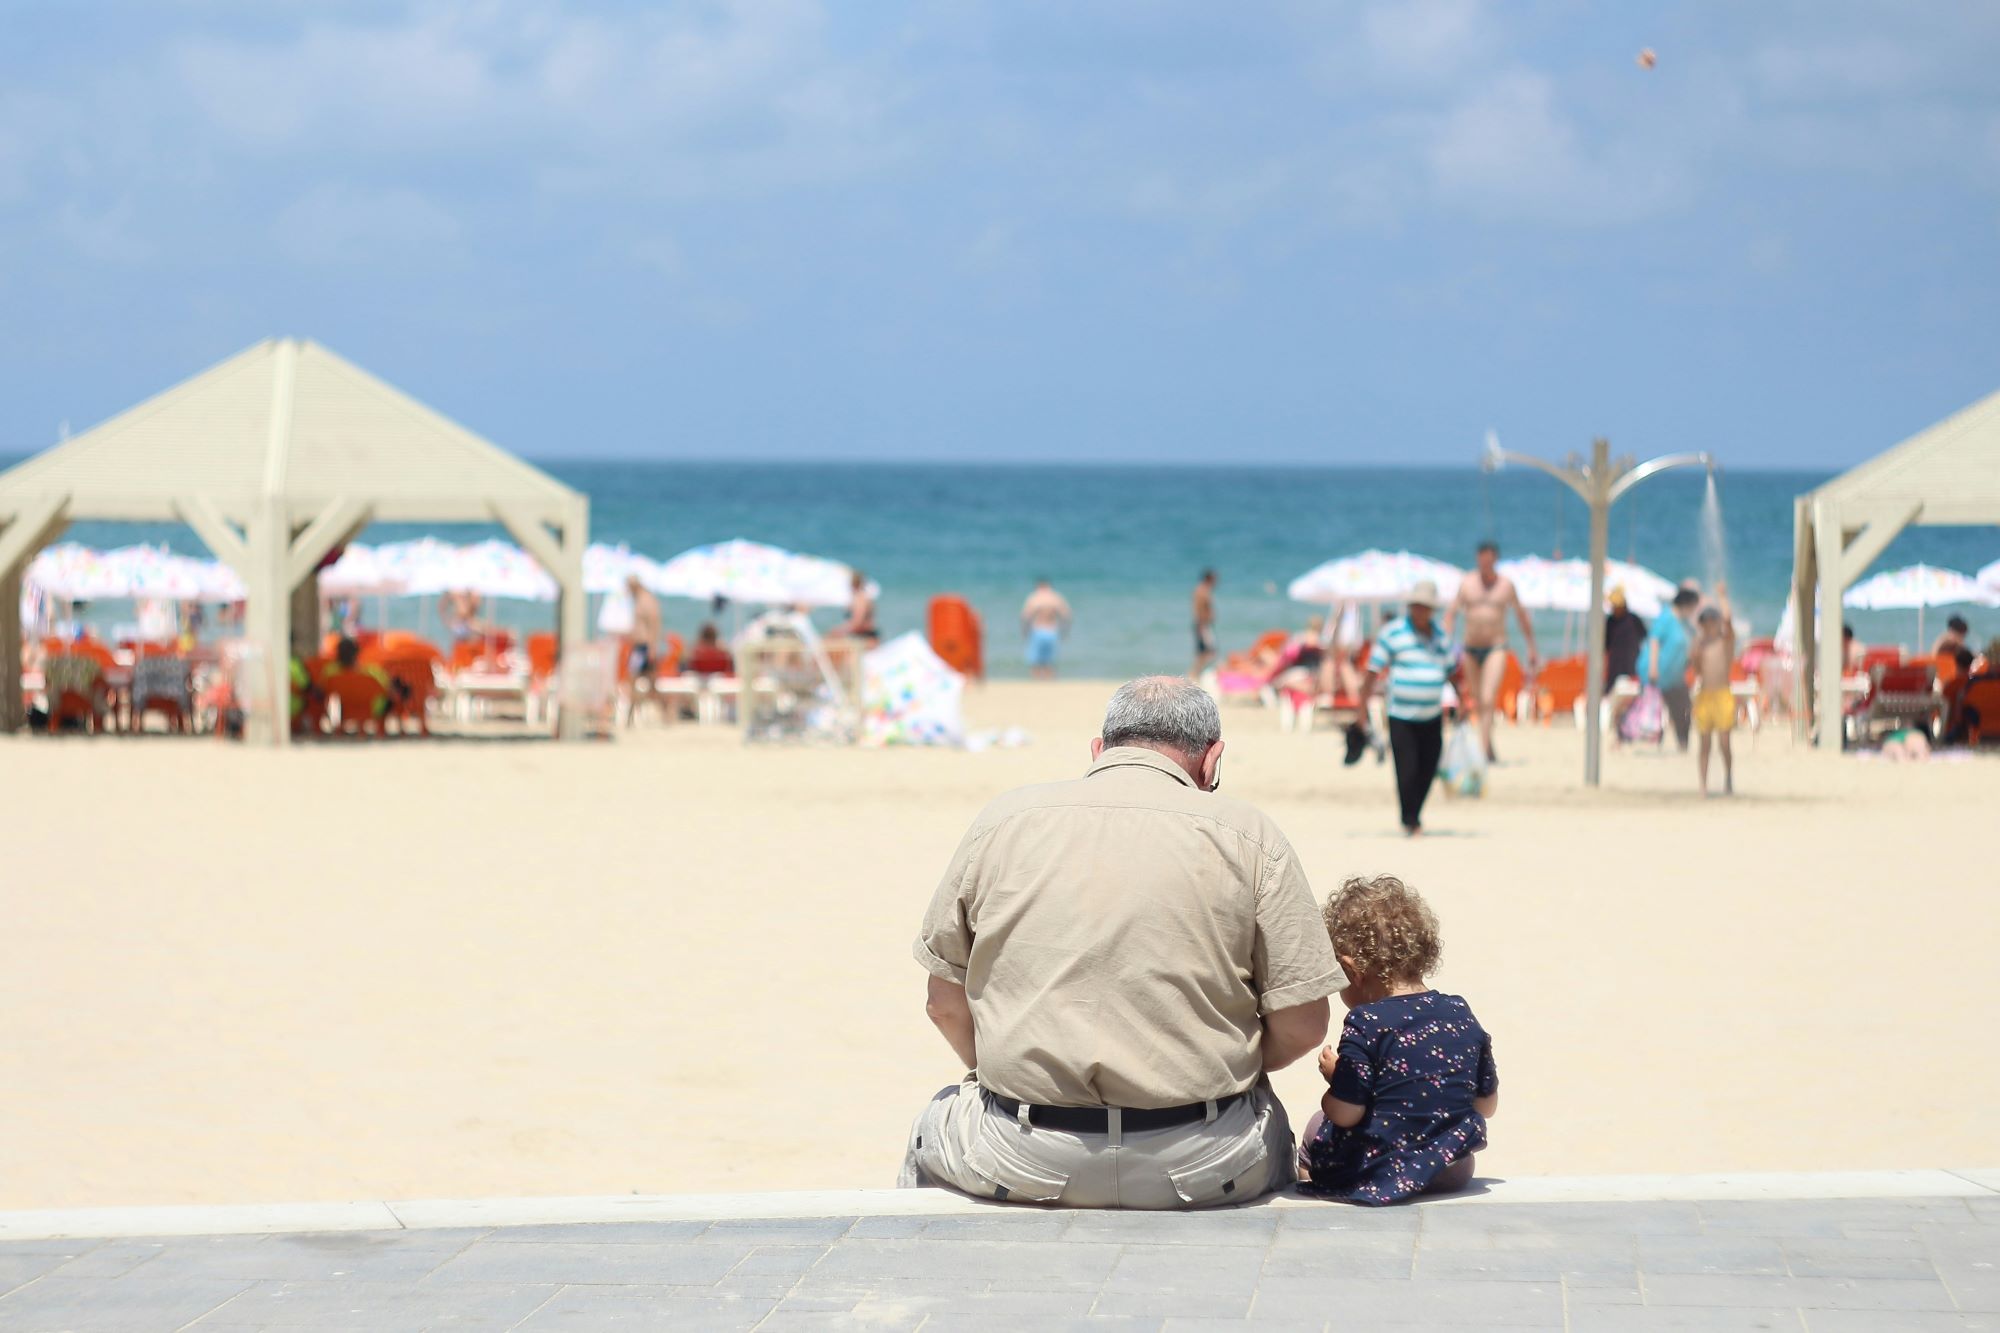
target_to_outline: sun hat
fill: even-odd
[[[1403,599],[1406,604],[1419,604],[1435,609],[1440,603],[1438,588],[1434,581],[1426,579],[1415,583]]]
[[[1612,606],[1623,609],[1627,604],[1627,595],[1623,585],[1612,587],[1608,594],[1608,599]]]

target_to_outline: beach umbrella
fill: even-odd
[[[1986,589],[1969,576],[1954,570],[1920,563],[1900,569],[1884,571],[1850,587],[1841,600],[1844,607],[1866,610],[1915,609],[1917,613],[1917,649],[1924,652],[1924,611],[1927,607],[1963,604],[2000,605],[2000,593]]]
[[[658,577],[660,565],[649,557],[631,551],[622,543],[615,547],[602,543],[593,543],[586,549],[584,561],[584,584],[586,592],[604,594],[625,594],[630,577],[635,575],[649,588]]]
[[[101,551],[75,543],[62,543],[43,549],[30,564],[24,581],[51,599],[74,602],[120,599],[191,601],[232,601],[244,598],[243,584],[234,571],[217,561],[178,554],[162,546],[137,545]]]
[[[2000,599],[2000,559],[1982,568],[1974,578],[1983,592]]]
[[[1534,555],[1497,562],[1499,571],[1513,582],[1523,606],[1528,609],[1580,613],[1590,610],[1590,562],[1580,559],[1552,560]],[[1623,588],[1630,610],[1643,617],[1657,616],[1676,591],[1676,585],[1643,566],[1616,560],[1606,560],[1605,590]]]
[[[1374,549],[1330,560],[1292,581],[1288,587],[1288,596],[1293,600],[1322,606],[1342,601],[1365,602],[1392,602],[1401,599],[1415,583],[1428,580],[1436,583],[1440,596],[1448,601],[1454,596],[1464,572],[1444,562],[1404,550],[1393,552]]]
[[[660,565],[650,585],[657,594],[702,600],[725,599],[735,602],[777,605],[843,606],[851,599],[852,569],[844,564],[740,538],[687,550]],[[880,595],[878,586],[869,583],[870,595]]]
[[[400,595],[408,589],[404,569],[384,557],[388,547],[375,548],[355,543],[347,545],[338,559],[319,572],[318,584],[321,594],[328,597],[348,597]]]

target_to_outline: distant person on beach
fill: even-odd
[[[1702,794],[1709,795],[1709,771],[1711,744],[1719,749],[1723,766],[1725,795],[1733,795],[1733,762],[1731,739],[1736,713],[1736,701],[1731,682],[1731,666],[1735,659],[1735,635],[1726,585],[1717,583],[1716,604],[1702,609],[1698,621],[1698,634],[1693,653],[1698,691],[1694,703],[1694,722],[1699,733],[1698,772]]]
[[[650,679],[663,663],[661,656],[665,641],[661,607],[653,593],[645,587],[637,575],[630,575],[626,585],[631,608],[631,627],[629,635],[629,672],[632,680]]]
[[[1405,614],[1381,628],[1370,651],[1358,704],[1360,717],[1367,718],[1370,698],[1384,682],[1390,749],[1394,759],[1402,828],[1409,837],[1422,834],[1421,813],[1437,772],[1443,746],[1443,693],[1458,664],[1456,653],[1434,617],[1440,599],[1434,581],[1425,580],[1415,585],[1405,598]]]
[[[866,575],[857,569],[851,575],[851,594],[847,619],[832,632],[871,643],[879,641],[880,635],[877,627],[875,599],[870,591]]]
[[[1021,622],[1026,641],[1026,661],[1035,679],[1053,679],[1056,674],[1056,664],[1061,642],[1071,623],[1072,613],[1068,602],[1054,590],[1049,579],[1041,578],[1021,609]]]
[[[1866,645],[1859,641],[1851,625],[1842,625],[1842,669],[1844,674],[1853,674],[1859,671],[1867,651]]]
[[[445,590],[438,598],[438,611],[446,631],[455,641],[482,637],[484,632],[482,620],[483,600],[478,592],[468,589]]]
[[[1935,640],[1931,653],[1932,658],[1948,654],[1956,654],[1958,650],[1966,647],[1969,630],[1969,623],[1962,616],[1954,615],[1948,619],[1945,630]]]
[[[734,674],[733,656],[721,642],[718,627],[711,621],[700,626],[686,666],[689,673],[698,676],[729,676]]]
[[[1326,663],[1328,642],[1325,619],[1318,615],[1311,615],[1302,633],[1292,637],[1283,647],[1276,662],[1267,667],[1266,686],[1272,689],[1288,689],[1316,695],[1323,691],[1322,675]]]
[[[1677,590],[1668,613],[1657,618],[1649,638],[1649,661],[1647,680],[1660,691],[1664,711],[1674,733],[1679,751],[1685,753],[1688,748],[1692,717],[1692,700],[1687,678],[1688,659],[1694,630],[1693,621],[1701,599],[1699,592],[1684,585]]]
[[[1329,1019],[1328,997],[1346,985],[1297,857],[1273,821],[1252,806],[1217,794],[1223,748],[1219,710],[1207,691],[1183,677],[1151,676],[1124,684],[1113,695],[1083,778],[1022,788],[991,802],[967,831],[930,904],[912,952],[930,974],[926,1012],[969,1072],[938,1094],[915,1120],[899,1185],[945,1185],[984,1199],[1097,1208],[1183,1209],[1247,1202],[1293,1181],[1294,1146],[1290,1125],[1265,1076],[1321,1046]]]
[[[1622,724],[1625,713],[1636,696],[1614,697],[1612,693],[1620,679],[1629,678],[1637,684],[1639,677],[1639,657],[1648,632],[1645,622],[1630,610],[1623,586],[1613,588],[1609,594],[1610,609],[1605,619],[1605,649],[1604,686],[1607,696],[1612,697],[1612,731],[1615,746],[1622,745]]]
[[[1367,1205],[1390,1204],[1413,1196],[1460,1191],[1473,1181],[1474,1153],[1487,1147],[1486,1121],[1498,1111],[1498,1077],[1490,1039],[1462,997],[1430,990],[1425,979],[1438,965],[1441,949],[1437,919],[1421,896],[1391,875],[1350,879],[1327,904],[1323,919],[1341,967],[1352,980],[1340,996],[1348,1011],[1337,1045],[1323,1048],[1318,1066],[1329,1087],[1301,1134],[1299,1173],[1305,1192]]]
[[[1214,591],[1217,583],[1217,572],[1211,568],[1203,571],[1192,593],[1192,607],[1195,654],[1190,676],[1198,680],[1216,656]]]
[[[1467,674],[1476,690],[1481,738],[1488,760],[1496,759],[1493,740],[1494,725],[1508,653],[1507,612],[1511,609],[1523,633],[1527,655],[1525,665],[1528,674],[1538,671],[1540,663],[1532,623],[1512,581],[1497,570],[1498,544],[1487,540],[1476,547],[1476,569],[1463,580],[1444,619],[1444,634],[1451,635],[1455,618],[1462,612],[1463,653],[1467,661]]]

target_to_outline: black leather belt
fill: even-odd
[[[1029,1124],[1078,1133],[1108,1133],[1109,1112],[1103,1107],[1062,1107],[1029,1104],[1028,1109]],[[1123,1109],[1121,1119],[1121,1132],[1132,1133],[1161,1129],[1204,1120],[1208,1115],[1206,1101],[1162,1108]],[[993,1107],[1010,1116],[1019,1116],[1022,1104],[1017,1100],[987,1091]],[[1246,1092],[1215,1100],[1218,1116],[1247,1097]]]

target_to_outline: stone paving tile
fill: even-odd
[[[751,1247],[705,1246],[688,1243],[595,1245],[577,1242],[501,1243],[483,1240],[439,1265],[432,1278],[436,1281],[566,1285],[695,1285],[715,1283],[745,1257]]]
[[[1934,1312],[1906,1312],[1806,1311],[1803,1318],[1809,1333],[2000,1333],[2000,1315],[1972,1313]]]
[[[1455,1280],[1476,1279],[1557,1282],[1565,1275],[1629,1278],[1638,1271],[1633,1239],[1629,1236],[1556,1233],[1480,1231],[1423,1235],[1417,1244],[1413,1274],[1418,1279]]]
[[[972,1290],[953,1293],[935,1292],[919,1294],[881,1291],[854,1304],[852,1314],[862,1318],[900,1319],[915,1315],[934,1319],[946,1316],[970,1319],[1011,1320],[1015,1327],[1037,1327],[1049,1320],[1082,1318],[1090,1314],[1095,1292],[1001,1292]]]
[[[1276,1209],[1266,1208],[1215,1210],[1185,1213],[1143,1212],[1077,1212],[1063,1238],[1073,1242],[1130,1243],[1201,1246],[1228,1245],[1259,1247],[1267,1245],[1279,1225]]]
[[[1698,1205],[1703,1225],[1709,1231],[1733,1231],[1781,1237],[1841,1236],[1850,1231],[1900,1231],[1921,1223],[1961,1223],[1970,1219],[1964,1200],[1863,1200],[1804,1200],[1710,1201]]]
[[[0,1257],[15,1255],[54,1254],[67,1258],[77,1257],[105,1243],[101,1240],[88,1238],[55,1238],[57,1239],[0,1240]]]
[[[938,1217],[925,1219],[900,1219],[920,1222],[921,1226],[908,1234],[931,1238],[954,1239],[983,1239],[1007,1242],[1063,1239],[1072,1223],[1073,1214],[1032,1212],[1024,1215],[1009,1216],[990,1213]],[[858,1228],[849,1235],[862,1235]]]
[[[1643,1280],[1647,1305],[1770,1307],[1779,1306],[1826,1309],[1899,1310],[1950,1310],[1956,1308],[1946,1287],[1938,1280],[1875,1279],[1677,1274],[1647,1274]]]
[[[798,1307],[789,1299],[780,1304],[757,1325],[758,1333],[788,1333],[794,1329],[802,1333],[846,1333],[850,1330],[872,1333],[913,1333],[924,1321],[925,1315],[890,1315],[858,1316],[849,1311],[833,1312],[813,1307]]]
[[[813,1271],[816,1275],[854,1279],[889,1279],[947,1274],[974,1280],[1033,1273],[1044,1280],[1103,1280],[1117,1259],[1117,1246],[1053,1242],[1006,1244],[919,1239],[915,1240],[844,1240],[832,1246]]]
[[[1316,1279],[1268,1279],[1259,1286],[1251,1312],[1255,1318],[1325,1318],[1333,1328],[1422,1327],[1563,1327],[1563,1288],[1557,1283],[1463,1281],[1426,1283],[1406,1280]]]
[[[1652,1330],[1782,1330],[1786,1333],[1805,1333],[1799,1312],[1793,1308],[1596,1306],[1579,1309],[1572,1306],[1567,1327],[1571,1333],[1648,1333]]]
[[[1370,1233],[1414,1233],[1420,1229],[1427,1210],[1414,1207],[1366,1207],[1357,1205],[1320,1202],[1309,1208],[1270,1209],[1277,1219],[1278,1234],[1281,1238],[1292,1235],[1330,1231]]]
[[[1416,1234],[1307,1233],[1302,1237],[1289,1237],[1281,1233],[1277,1242],[1264,1252],[1263,1271],[1264,1277],[1334,1277],[1409,1278],[1415,1262]]]
[[[58,1276],[86,1278],[108,1278],[121,1277],[160,1255],[168,1242],[158,1239],[125,1239],[108,1241],[75,1258],[64,1261],[53,1273]],[[0,1266],[4,1266],[5,1260],[0,1257]]]
[[[24,1284],[77,1261],[58,1253],[39,1254],[0,1254],[0,1295],[13,1290]],[[99,1274],[91,1273],[80,1276],[117,1276],[119,1273]]]
[[[1638,1265],[1648,1273],[1679,1274],[1785,1275],[1787,1271],[1787,1246],[1774,1238],[1723,1233],[1690,1237],[1678,1236],[1640,1236],[1637,1243]]]
[[[1261,1320],[1253,1319],[1246,1321],[1189,1316],[1185,1317],[1169,1316],[1161,1326],[1162,1333],[1238,1333],[1248,1329],[1260,1333],[1320,1333],[1328,1326],[1326,1321],[1313,1318]]]
[[[156,1254],[134,1269],[153,1279],[331,1280],[339,1277],[355,1281],[414,1281],[431,1272],[464,1247],[455,1245],[436,1247],[403,1238],[410,1233],[334,1233],[258,1237],[172,1238],[162,1241]]]
[[[1585,1203],[1448,1205],[1408,1210],[1421,1216],[1425,1235],[1479,1230],[1524,1233],[1539,1232],[1600,1234],[1701,1234],[1702,1218],[1694,1204],[1663,1202],[1638,1207],[1619,1203]]]
[[[366,1329],[373,1333],[396,1333],[439,1327],[480,1332],[509,1329],[557,1293],[557,1286],[506,1284],[365,1283],[336,1281],[257,1282],[194,1324],[194,1329],[255,1328],[284,1329]]]
[[[1614,1278],[1592,1275],[1566,1275],[1562,1280],[1566,1306],[1571,1312],[1586,1307],[1613,1305],[1640,1305],[1645,1302],[1637,1273],[1624,1277]]]
[[[1943,1272],[1943,1279],[1961,1310],[1986,1313],[2000,1312],[2000,1275],[1951,1270]]]
[[[800,1218],[796,1219],[744,1219],[713,1222],[695,1237],[696,1242],[751,1246],[770,1244],[828,1244],[842,1237],[852,1225],[852,1218]]]
[[[565,1242],[614,1243],[664,1243],[691,1239],[707,1231],[712,1224],[699,1220],[691,1221],[549,1224],[499,1228],[490,1233],[490,1239],[499,1243]],[[411,1232],[413,1236],[429,1233]]]
[[[1242,1246],[1132,1245],[1122,1247],[1105,1282],[1124,1284],[1160,1283],[1193,1284],[1226,1284],[1254,1288],[1264,1267],[1265,1251]]]
[[[1173,1315],[1192,1315],[1222,1318],[1241,1318],[1248,1314],[1257,1287],[1217,1285],[1193,1279],[1184,1284],[1138,1283],[1106,1283],[1090,1307],[1092,1316],[1146,1317],[1158,1320]]]
[[[776,1305],[776,1298],[731,1297],[685,1288],[663,1287],[569,1287],[560,1288],[515,1327],[527,1333],[549,1333],[554,1330],[639,1329],[685,1330],[689,1333],[744,1333],[755,1328]]]
[[[827,1251],[828,1247],[819,1245],[764,1245],[755,1247],[728,1274],[729,1279],[741,1279],[753,1276],[782,1276],[795,1277],[813,1267]]]
[[[210,1312],[251,1286],[251,1282],[214,1279],[155,1279],[137,1275],[113,1279],[43,1277],[0,1297],[0,1330],[63,1330],[67,1333],[95,1333],[102,1330],[130,1333],[134,1330],[176,1328]]]

